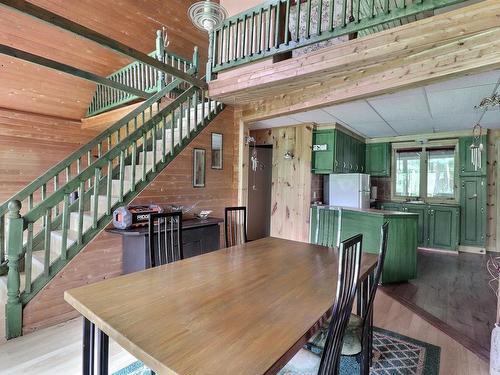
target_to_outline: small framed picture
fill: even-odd
[[[193,151],[193,187],[198,188],[205,187],[205,149],[201,149],[195,148]]]
[[[217,133],[212,133],[211,144],[211,168],[216,169],[223,170],[223,134]]]

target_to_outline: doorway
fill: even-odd
[[[272,174],[272,156],[273,152],[272,145],[263,145],[261,146],[255,146],[257,157],[256,170],[254,171],[252,167],[252,155],[253,145],[250,150],[248,164],[250,166],[248,178],[248,214],[247,235],[249,240],[254,240],[265,237],[270,236],[271,202]]]

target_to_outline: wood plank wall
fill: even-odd
[[[74,121],[9,110],[0,108],[0,203],[4,202],[50,168],[93,138],[98,133],[94,130],[82,130],[79,121]]]
[[[311,154],[313,126],[311,124],[252,131],[249,133],[256,138],[256,143],[262,145],[270,143],[273,147],[271,214],[271,236],[299,241],[308,242],[310,200],[311,196]],[[284,155],[287,151],[292,152],[294,156],[293,160],[285,160]]]
[[[237,141],[234,123],[234,112],[232,108],[226,108],[211,124],[135,199],[134,203],[180,204],[187,206],[198,201],[195,211],[206,209],[214,210],[213,216],[223,217],[224,207],[236,204],[237,194],[237,183],[233,167],[237,160]],[[76,257],[25,307],[24,314],[23,329],[25,333],[66,321],[79,315],[62,299],[65,290],[120,275],[122,267],[122,250],[121,237],[102,232]],[[206,188],[192,188],[192,155],[194,147],[206,149]],[[212,170],[210,156],[211,132],[223,133],[223,170]]]
[[[498,191],[497,186],[500,182],[500,174],[499,176],[500,167],[498,157],[498,147],[500,140],[500,129],[489,130],[488,145],[488,167],[487,171],[488,175],[488,188],[487,211],[487,227],[486,236],[487,234],[486,249],[489,251],[495,251],[500,252],[500,248],[497,247],[497,240],[499,224],[500,219],[497,215],[498,212],[497,207],[500,203],[500,197],[496,196]]]

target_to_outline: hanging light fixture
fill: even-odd
[[[209,33],[221,25],[223,21],[227,18],[227,12],[224,7],[217,3],[212,2],[209,0],[200,1],[191,5],[188,11],[189,16],[192,22],[196,27]]]

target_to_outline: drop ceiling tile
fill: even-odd
[[[259,121],[252,124],[252,125],[254,129],[261,128],[268,128],[286,126],[297,125],[301,123],[294,119],[286,116],[281,116],[283,117],[278,117]]]
[[[424,120],[406,119],[397,120],[392,121],[388,121],[389,125],[397,131],[401,135],[408,135],[433,132],[434,127],[433,120],[429,118]]]
[[[390,127],[383,121],[376,121],[374,122],[358,122],[354,124],[350,123],[349,125],[354,131],[362,134],[369,138],[378,137],[397,136],[398,134]]]
[[[427,92],[430,107],[433,118],[444,117],[455,114],[461,114],[476,113],[474,106],[478,105],[483,98],[491,95],[495,85],[486,85],[480,86],[459,89],[431,92]]]
[[[352,125],[361,122],[377,122],[382,120],[378,114],[374,111],[366,101],[362,100],[355,101],[324,108],[323,109],[343,122]]]
[[[306,112],[295,113],[289,116],[289,117],[294,119],[298,122],[312,122],[320,124],[323,123],[335,123],[336,119],[327,112],[320,109],[309,111]]]
[[[453,79],[438,83],[426,86],[427,92],[435,92],[447,90],[453,90],[493,84],[497,82],[500,76],[500,70],[493,70],[493,71],[477,74],[470,75]]]
[[[500,109],[496,109],[496,110],[487,111],[484,116],[481,122],[481,123],[484,127],[491,128],[500,128]]]
[[[468,112],[470,113],[456,114],[451,113],[447,116],[443,116],[434,118],[433,121],[434,131],[442,131],[463,130],[472,128],[473,124],[477,121],[477,115],[472,112]]]
[[[393,94],[376,97],[367,100],[383,119],[389,122],[393,121],[408,120],[419,120],[423,121],[432,119],[428,109],[427,102],[424,90],[421,88],[416,89],[406,90]]]

